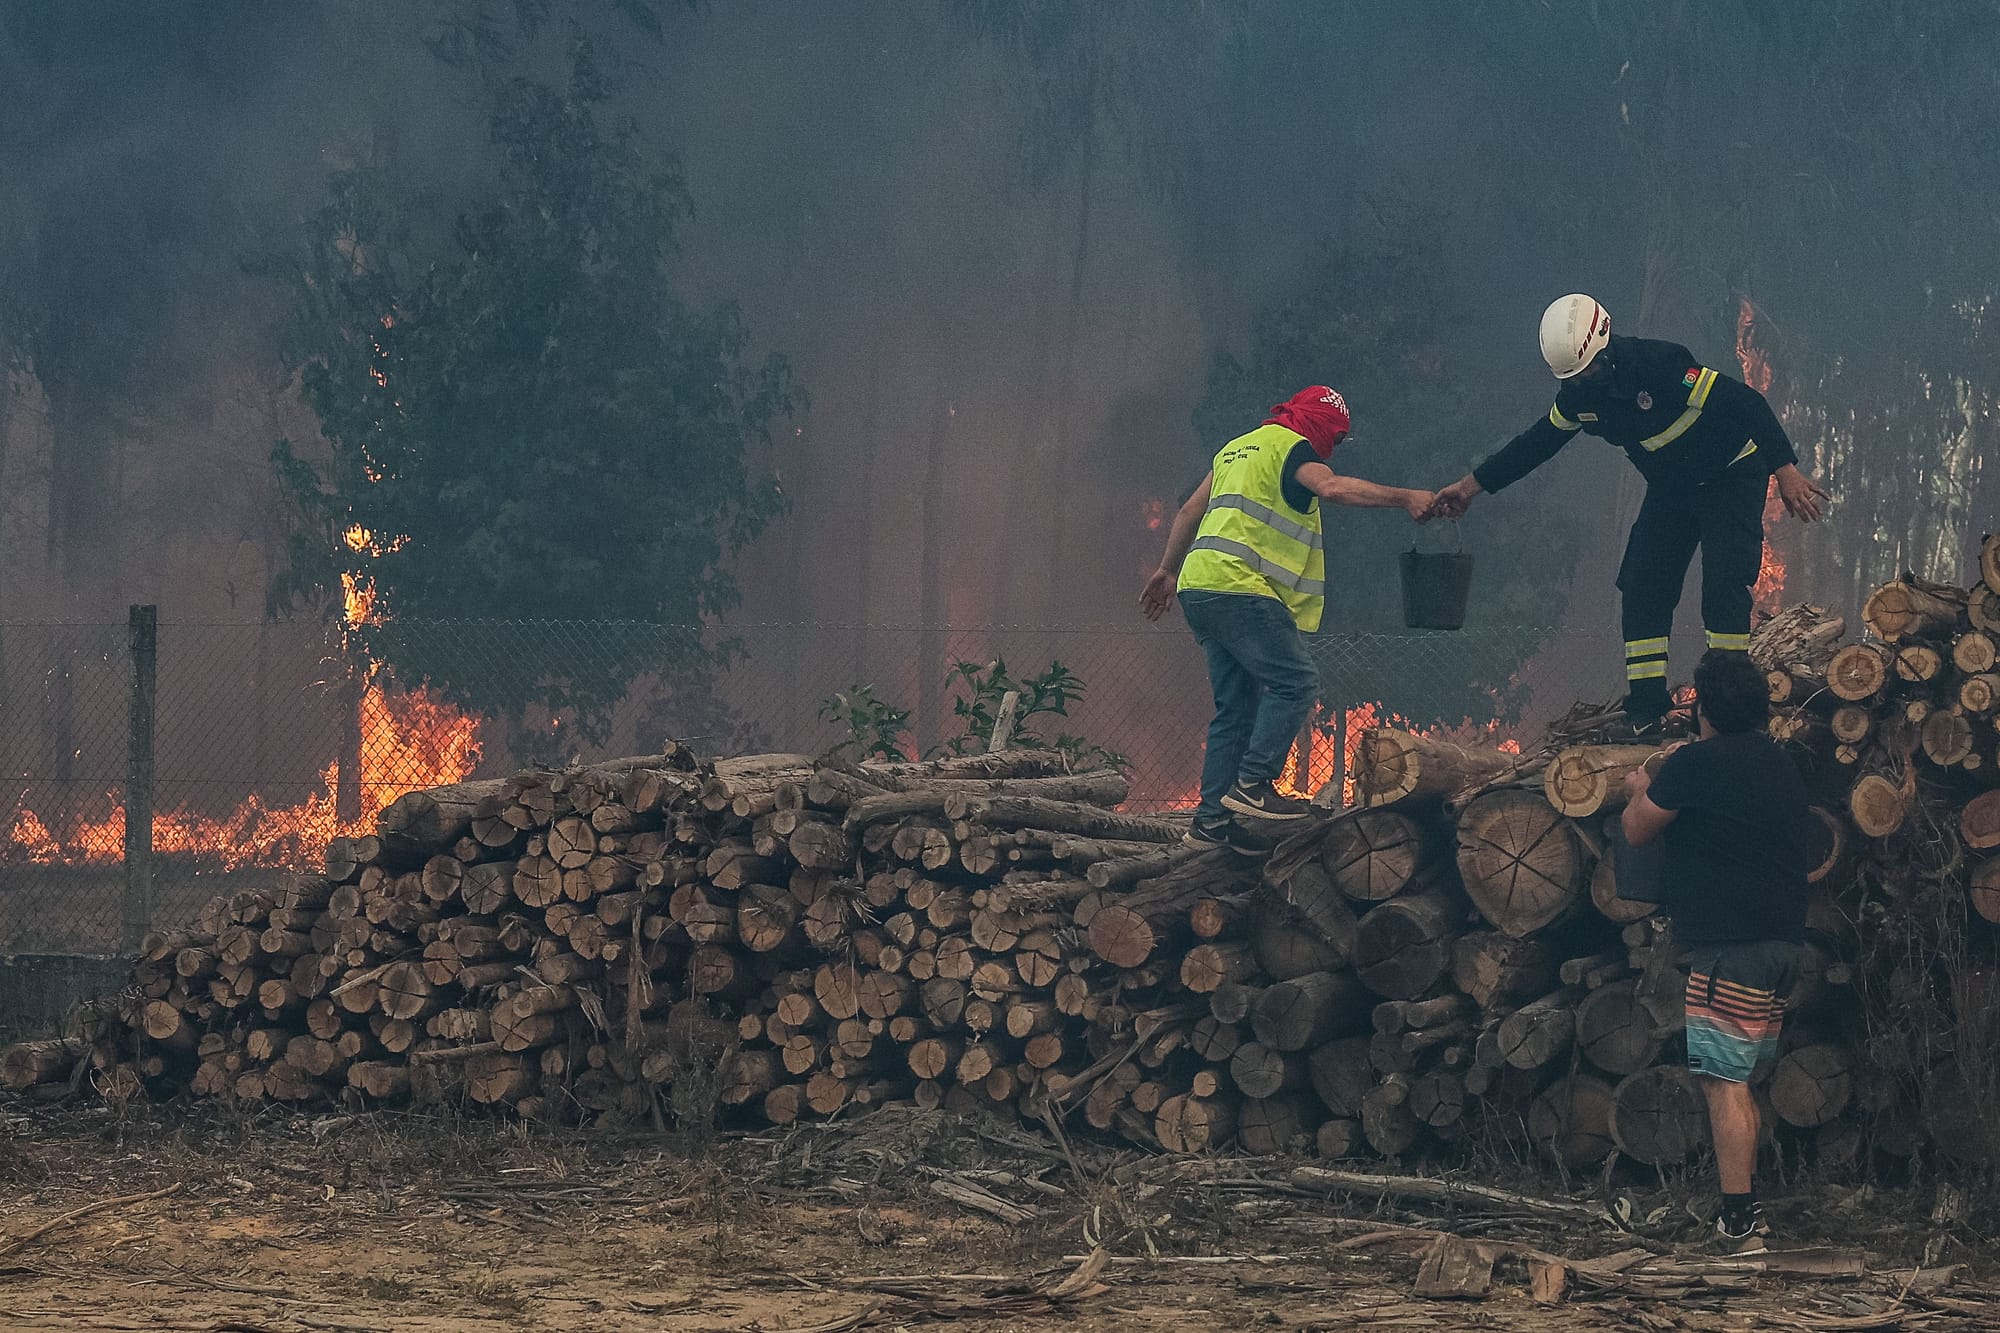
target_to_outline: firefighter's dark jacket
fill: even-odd
[[[1690,487],[1712,480],[1737,461],[1768,474],[1798,460],[1792,446],[1764,395],[1740,381],[1704,367],[1685,347],[1666,341],[1614,336],[1600,356],[1611,357],[1611,374],[1588,383],[1576,378],[1564,381],[1548,414],[1478,465],[1472,474],[1487,493],[1502,490],[1551,458],[1581,430],[1623,449],[1651,486]]]

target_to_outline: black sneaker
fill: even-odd
[[[1712,1226],[1711,1248],[1725,1255],[1752,1255],[1766,1251],[1770,1228],[1763,1218],[1760,1211],[1754,1214],[1747,1224],[1740,1224],[1740,1229],[1734,1228],[1722,1218],[1718,1217]]]
[[[1608,742],[1643,744],[1660,742],[1664,737],[1665,729],[1662,717],[1641,717],[1624,718],[1610,724],[1606,734]]]
[[[1270,780],[1254,783],[1237,783],[1220,801],[1225,807],[1242,814],[1269,820],[1292,820],[1304,818],[1312,812],[1311,803],[1307,800],[1283,795],[1277,792]]]
[[[1188,846],[1203,849],[1226,847],[1231,845],[1230,837],[1235,828],[1234,820],[1225,817],[1211,822],[1197,818],[1192,822],[1182,841]]]

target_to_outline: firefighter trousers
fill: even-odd
[[[1754,455],[1735,464],[1713,480],[1690,488],[1649,487],[1630,534],[1618,575],[1628,684],[1627,715],[1656,718],[1668,708],[1667,662],[1672,623],[1694,552],[1702,551],[1702,617],[1710,649],[1748,650],[1753,587],[1760,570],[1764,545],[1763,512],[1769,478]]]

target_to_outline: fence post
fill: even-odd
[[[1334,802],[1339,807],[1346,807],[1347,749],[1347,708],[1343,701],[1334,705],[1332,709],[1333,741],[1333,775],[1331,780],[1335,794]]]
[[[157,606],[135,604],[129,608],[128,635],[133,672],[129,708],[128,766],[125,796],[123,925],[125,950],[135,953],[152,926],[154,906],[153,881],[153,839],[157,633]]]
[[[344,828],[357,824],[362,814],[361,762],[362,734],[361,710],[365,699],[365,688],[360,669],[350,662],[339,695],[341,712],[338,763],[336,781],[336,821]]]

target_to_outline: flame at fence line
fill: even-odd
[[[481,759],[480,721],[420,687],[405,689],[390,685],[382,662],[361,652],[353,631],[383,621],[374,581],[363,573],[342,573],[342,641],[356,665],[358,744],[351,781],[360,801],[352,819],[340,818],[341,757],[325,765],[313,792],[293,804],[280,804],[256,790],[223,817],[210,817],[182,807],[154,813],[154,852],[230,869],[252,867],[308,869],[321,863],[327,843],[334,837],[372,832],[378,812],[405,792],[464,781]],[[0,852],[0,864],[112,864],[122,859],[126,818],[122,789],[113,787],[92,803],[96,811],[67,811],[67,819],[23,805],[17,809]],[[384,539],[356,523],[340,534],[348,550],[374,558],[402,547],[403,537]],[[155,795],[172,794],[172,777],[166,777]]]
[[[1337,778],[1342,782],[1338,805],[1352,804],[1355,790],[1355,762],[1363,733],[1381,726],[1395,727],[1418,734],[1465,743],[1491,745],[1506,753],[1520,754],[1521,742],[1498,722],[1481,722],[1467,717],[1459,727],[1419,725],[1374,701],[1348,706],[1338,722],[1334,713],[1323,708],[1316,713],[1310,732],[1303,779],[1300,772],[1301,747],[1295,743],[1274,786],[1283,794],[1306,799],[1315,797]],[[1189,788],[1155,805],[1164,810],[1191,810],[1199,803],[1199,786]]]
[[[480,756],[479,722],[424,690],[395,690],[371,679],[361,696],[360,815],[349,822],[337,818],[338,760],[326,765],[316,790],[295,804],[274,804],[256,792],[223,817],[213,818],[183,809],[155,813],[153,823],[155,852],[233,869],[256,866],[299,868],[317,864],[332,837],[372,831],[377,813],[403,792],[461,781],[474,769]],[[96,804],[103,813],[52,823],[31,808],[20,808],[9,827],[4,859],[38,865],[116,863],[123,855],[125,816],[121,790],[112,788]]]

